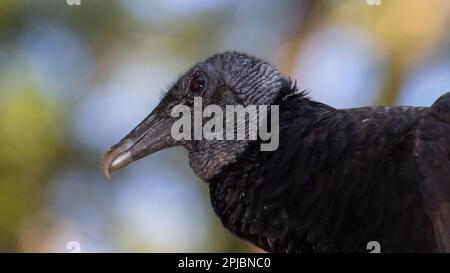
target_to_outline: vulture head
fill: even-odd
[[[194,111],[195,100],[201,98],[201,105],[202,109],[209,105],[217,105],[225,111],[226,105],[241,105],[245,107],[249,105],[271,105],[278,97],[281,90],[290,85],[290,81],[285,78],[276,68],[260,59],[237,52],[227,52],[212,56],[206,60],[193,66],[173,84],[159,104],[149,115],[118,143],[110,148],[103,158],[103,167],[105,176],[109,178],[111,172],[123,168],[132,162],[163,149],[176,146],[183,146],[188,150],[191,167],[198,176],[204,180],[214,177],[227,165],[236,161],[237,157],[245,150],[249,141],[241,140],[225,140],[197,138],[193,130],[191,139],[173,137],[172,130],[174,124],[179,118],[171,114],[174,107],[181,105]],[[195,127],[194,113],[189,117]]]

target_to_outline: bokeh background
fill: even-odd
[[[450,0],[381,0],[381,5],[369,5],[377,0],[232,1],[184,0],[147,1],[143,0],[81,0],[81,6],[69,6],[66,0],[0,0],[0,252],[68,252],[67,245],[69,241],[79,241],[82,252],[199,252],[260,251],[254,247],[233,237],[221,225],[210,206],[207,186],[198,179],[189,168],[186,152],[180,148],[170,149],[141,160],[114,175],[110,183],[102,175],[100,163],[103,152],[120,139],[152,110],[171,81],[193,64],[217,52],[228,50],[240,50],[270,61],[284,73],[297,80],[300,88],[309,90],[311,97],[336,107],[353,107],[373,104],[390,105],[430,105],[437,97],[450,89]]]

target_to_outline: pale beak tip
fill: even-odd
[[[106,170],[104,170],[104,175],[107,179],[108,181],[111,180],[111,174],[109,168]]]
[[[103,171],[104,176],[109,180],[111,180],[111,172],[110,168],[111,158],[110,156],[107,156],[111,153],[108,151],[103,157],[102,163]]]
[[[111,180],[111,172],[120,169],[124,167],[133,161],[130,151],[126,151],[133,145],[132,141],[127,140],[118,144],[114,146],[104,154],[102,162],[103,172],[104,176],[109,180]]]

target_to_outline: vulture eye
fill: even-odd
[[[198,92],[202,90],[205,84],[205,80],[206,81],[204,76],[199,74],[196,74],[191,80],[189,86],[190,91],[194,92]]]

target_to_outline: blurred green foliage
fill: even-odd
[[[61,110],[52,100],[30,87],[24,90],[17,90],[9,95],[8,99],[0,102],[0,159],[0,213],[1,217],[0,226],[0,246],[13,246],[15,241],[15,234],[22,218],[40,207],[45,180],[56,164],[58,157],[64,148],[61,136],[61,126],[54,126],[63,124]]]

